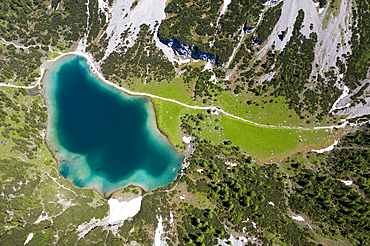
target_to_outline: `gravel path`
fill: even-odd
[[[144,96],[158,99],[175,103],[185,107],[193,109],[210,110],[214,110],[228,116],[257,126],[269,128],[284,129],[314,130],[328,129],[339,128],[344,128],[348,122],[338,126],[338,125],[318,127],[309,128],[286,126],[278,126],[261,124],[236,116],[225,111],[215,106],[194,106],[183,103],[178,101],[174,99],[166,98],[154,95],[148,93],[138,92],[131,91],[123,87],[121,87],[105,79],[103,75],[99,72],[91,56],[85,53],[81,52],[69,52],[62,55],[50,61],[49,60],[49,64],[65,56],[71,55],[75,55],[83,57],[86,59],[93,73],[101,80],[105,83],[128,94],[136,96]],[[45,68],[41,66],[41,75],[35,84],[31,86],[20,86],[8,84],[1,83],[0,86],[6,87],[19,88],[30,89],[40,85],[42,79],[45,72]]]

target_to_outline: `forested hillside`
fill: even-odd
[[[10,82],[14,84],[24,85],[28,85],[35,82],[35,78],[39,76],[39,68],[43,60],[52,51],[50,46],[57,50],[70,50],[75,43],[83,36],[86,30],[87,16],[85,2],[81,1],[68,0],[63,2],[57,1],[43,1],[39,0],[31,1],[5,0],[0,3],[0,82]]]
[[[209,53],[217,57],[221,63],[225,63],[229,58],[239,40],[239,35],[243,32],[245,28],[254,28],[259,19],[259,15],[263,8],[263,1],[249,0],[236,0],[231,2],[227,7],[227,11],[221,15],[221,10],[222,1],[194,1],[190,2],[173,0],[167,5],[165,11],[169,17],[162,22],[159,28],[159,35],[162,40],[177,40],[182,45],[189,45],[194,53]]]
[[[368,0],[230,0],[24,0],[0,0],[0,245],[179,245],[370,245],[370,42],[370,5]],[[149,192],[132,184],[106,197],[93,190],[74,187],[70,181],[59,175],[59,165],[46,144],[48,109],[44,99],[43,85],[34,86],[56,58],[70,53],[87,56],[94,71],[122,90],[151,99],[157,126],[176,150],[184,154],[185,159],[176,179],[168,185]],[[141,196],[140,211],[132,218],[110,222],[111,205],[106,200],[121,195],[124,202]]]

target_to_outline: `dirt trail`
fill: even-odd
[[[33,47],[37,47],[41,46],[37,44],[33,45],[26,46],[12,42],[9,42],[1,38],[0,39],[0,43],[7,45],[13,45],[18,49],[23,49],[27,51],[29,50],[29,48]],[[56,50],[51,46],[48,46],[51,52],[56,52],[54,53],[63,54],[60,51]]]
[[[194,106],[183,103],[178,101],[174,99],[166,98],[151,94],[147,93],[137,92],[131,91],[123,87],[121,87],[105,79],[104,77],[97,68],[91,56],[85,53],[81,52],[70,52],[62,55],[50,61],[49,60],[49,64],[65,56],[71,55],[75,55],[80,56],[85,58],[90,66],[90,68],[95,75],[101,80],[105,83],[130,95],[139,96],[144,96],[158,99],[175,103],[188,108],[194,109],[209,110],[216,111],[223,114],[236,119],[261,127],[281,129],[287,129],[312,130],[330,129],[339,128],[344,128],[348,122],[341,125],[326,126],[309,128],[300,127],[284,126],[278,126],[261,124],[236,116],[225,111],[218,107],[214,106]],[[19,88],[30,89],[40,85],[45,71],[45,69],[42,65],[41,70],[41,75],[38,79],[35,85],[29,86],[19,86],[8,84],[0,83],[0,86],[6,87]]]

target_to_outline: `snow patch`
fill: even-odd
[[[211,62],[207,62],[204,67],[202,71],[203,72],[207,70],[209,71],[213,71],[212,63]]]
[[[149,66],[147,67],[146,76],[144,82],[145,85],[147,81],[147,77],[149,73]]]
[[[344,98],[348,95],[349,95],[349,89],[348,87],[344,85],[343,89],[343,93],[342,94],[334,103],[331,110],[329,111],[331,112],[337,109],[339,109],[344,108],[349,106],[351,104],[348,104],[343,107],[337,107],[337,104]]]
[[[36,224],[37,224],[45,220],[47,220],[52,219],[47,215],[43,215],[41,214],[38,219],[33,223]]]
[[[170,224],[172,225],[174,220],[172,219],[174,218],[173,215],[172,211],[170,211]]]
[[[157,217],[158,221],[158,225],[155,233],[154,246],[163,246],[167,245],[165,241],[161,239],[161,238],[164,233],[164,228],[162,222],[163,221],[162,216]]]
[[[185,64],[190,62],[192,60],[188,59],[181,59],[181,58],[178,60],[175,61],[179,63],[177,64]]]
[[[217,81],[216,75],[214,74],[213,74],[210,79],[210,81],[216,83]]]
[[[109,223],[113,223],[119,221],[123,221],[129,218],[131,218],[135,216],[139,211],[141,206],[142,196],[138,197],[126,202],[120,202],[119,200],[112,198],[111,197],[108,201],[110,209],[109,210]]]
[[[231,165],[229,166],[234,167],[238,165],[237,163],[227,162],[224,163],[227,165]]]
[[[325,8],[319,8],[318,13],[319,15],[323,13],[324,9]]]
[[[231,245],[236,246],[242,246],[247,244],[249,238],[247,239],[246,237],[242,236],[237,239],[232,235],[231,234],[229,239],[218,239],[218,245],[222,246],[226,246],[230,245],[229,241],[230,243],[231,241]],[[257,238],[252,238],[255,239]]]
[[[321,153],[322,153],[333,150],[336,145],[337,145],[339,141],[337,140],[335,140],[333,144],[325,148],[318,150],[311,150],[312,152]]]
[[[34,235],[33,233],[30,233],[27,237],[26,241],[24,242],[24,246],[25,245],[31,241]]]
[[[281,0],[269,0],[262,5],[267,6],[268,6],[278,2]]]
[[[184,143],[189,144],[191,142],[192,138],[190,135],[189,137],[183,136],[182,139]]]
[[[348,181],[340,180],[342,182],[347,186],[354,184],[353,183],[353,181],[349,180]]]
[[[257,229],[256,223],[255,222],[251,222],[254,228]]]
[[[231,2],[231,0],[224,0],[223,6],[221,12],[220,11],[220,16],[222,16],[226,11],[228,7],[228,6]]]
[[[300,221],[305,221],[303,217],[301,216],[293,216],[291,217],[293,220]]]

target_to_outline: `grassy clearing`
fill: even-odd
[[[211,116],[198,127],[197,134],[203,138],[217,142],[222,142],[229,139],[233,144],[242,148],[255,159],[260,162],[275,161],[298,152],[313,149],[318,149],[329,145],[333,143],[332,133],[330,131],[320,130],[314,130],[310,131],[306,130],[299,130],[283,129],[260,127],[226,116]]]
[[[163,133],[167,136],[170,142],[175,146],[178,151],[182,151],[184,148],[182,140],[181,135],[180,127],[181,121],[180,117],[186,114],[192,114],[197,113],[204,112],[204,110],[196,110],[187,108],[175,103],[164,101],[157,99],[152,99],[156,113],[158,127],[161,131]]]
[[[112,197],[121,201],[129,201],[136,197],[141,196],[143,192],[142,193],[142,189],[133,185],[130,185],[128,186],[122,190],[117,191],[113,193]]]
[[[301,124],[305,124],[303,120],[299,119],[299,118],[293,109],[289,109],[288,105],[283,97],[255,96],[253,92],[241,93],[237,95],[230,91],[226,91],[221,94],[218,99],[218,104],[227,112],[252,121],[257,123],[274,125],[295,126],[300,126]],[[247,101],[254,104],[248,105]]]
[[[140,79],[137,79],[137,81],[134,81],[132,85],[128,84],[128,88],[137,91],[144,92],[163,97],[177,100],[184,103],[191,105],[195,105],[192,99],[192,86],[189,87],[187,84],[183,83],[183,77],[174,79],[171,83],[165,82],[154,82],[147,84],[142,83]]]
[[[288,105],[284,97],[264,96],[257,96],[252,92],[249,91],[241,93],[237,95],[232,91],[224,91],[220,93],[215,100],[209,101],[205,104],[193,100],[191,86],[183,82],[183,77],[174,79],[171,83],[165,82],[153,82],[149,84],[142,83],[140,79],[136,79],[123,85],[122,86],[135,91],[144,92],[159,96],[176,100],[190,105],[207,106],[218,106],[227,112],[232,114],[252,121],[256,123],[279,126],[314,126],[314,121],[307,123],[305,119],[300,119],[293,109],[289,109]]]
[[[48,54],[47,58],[48,60],[52,60],[59,56],[60,56],[60,54],[55,52],[49,51],[48,50]]]
[[[294,109],[290,109],[284,97],[267,96],[272,92],[268,91],[265,95],[257,96],[252,91],[244,91],[238,94],[234,94],[233,89],[221,92],[217,92],[218,96],[213,96],[209,101],[202,104],[202,100],[198,100],[194,101],[193,92],[197,78],[193,78],[193,82],[187,83],[184,81],[184,77],[179,77],[170,82],[163,81],[161,82],[153,81],[147,84],[143,83],[143,78],[133,78],[120,85],[134,91],[144,92],[163,97],[177,100],[177,101],[185,103],[189,105],[218,106],[227,112],[235,115],[258,123],[279,126],[314,126],[315,122],[307,119],[301,119],[296,113]],[[205,64],[197,64],[192,66],[202,66]]]
[[[217,142],[222,142],[226,140],[230,140],[235,145],[239,146],[254,158],[260,162],[265,162],[271,160],[277,160],[300,151],[315,149],[328,146],[333,143],[333,133],[327,130],[298,130],[270,128],[256,126],[224,115],[210,115],[204,110],[195,110],[186,108],[180,105],[155,99],[153,101],[156,111],[158,127],[163,133],[167,135],[169,140],[179,151],[183,151],[180,128],[181,121],[180,117],[186,114],[195,114],[202,113],[207,115],[206,119],[196,126],[196,130],[194,134],[202,138]]]
[[[305,149],[309,149],[322,146],[326,146],[333,143],[333,139],[331,138],[330,133],[323,130],[319,131],[304,131],[300,130],[278,129],[266,128],[253,126],[250,124],[227,117],[223,117],[222,122],[224,125],[225,133],[225,137],[233,141],[233,143],[244,148],[253,158],[254,156],[256,160],[264,162],[270,160],[275,160]],[[301,138],[303,142],[299,142]]]
[[[205,104],[208,106],[218,106],[227,112],[252,121],[263,124],[291,126],[300,126],[301,124],[305,124],[305,121],[299,118],[293,109],[289,109],[283,97],[269,97],[255,96],[253,92],[243,93],[236,95],[230,91],[225,91],[218,96],[216,101]],[[147,93],[172,99],[191,105],[202,105],[192,100],[192,92],[188,85],[184,83],[182,78],[176,78],[173,82],[169,83],[165,82],[159,83],[143,84],[138,81],[133,83],[133,85],[123,85],[133,90]],[[252,101],[254,103],[249,105],[245,102]]]
[[[281,163],[281,165],[290,176],[295,176],[297,170],[301,170],[302,168],[314,170],[316,171],[324,167],[325,160],[325,156],[321,154],[318,154],[314,152],[311,152],[307,155],[303,153],[299,153],[293,157],[289,158],[285,161]]]

